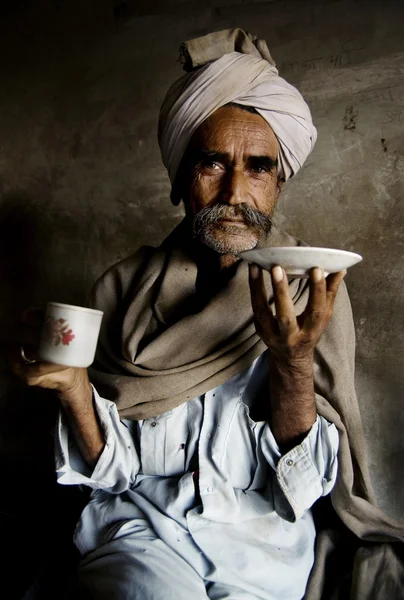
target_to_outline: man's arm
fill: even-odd
[[[276,318],[273,314],[267,300],[266,291],[261,269],[255,265],[250,265],[250,281],[251,297],[257,333],[269,348],[270,395],[271,403],[268,418],[275,439],[284,452],[301,442],[316,420],[316,412],[313,373],[313,365],[314,349],[330,319],[339,285],[346,272],[335,273],[325,278],[322,270],[318,268],[313,269],[310,276],[310,292],[307,306],[304,312],[297,318],[289,291],[288,281],[285,271],[279,266],[273,267],[271,274],[276,312]]]
[[[72,432],[82,456],[86,463],[92,468],[95,466],[105,446],[104,435],[94,407],[92,387],[89,381],[86,369],[80,369],[76,375],[80,382],[77,388],[73,385],[70,389],[58,392],[61,405],[67,417]]]
[[[55,432],[55,457],[58,482],[63,485],[85,485],[95,490],[102,489],[114,494],[119,494],[127,490],[135,480],[140,468],[140,461],[132,437],[132,432],[121,420],[115,404],[99,396],[96,390],[91,386],[86,369],[66,367],[43,362],[28,364],[21,358],[18,344],[11,357],[13,371],[30,386],[37,386],[54,391],[55,399],[59,398],[61,409]],[[41,329],[41,320],[38,311],[26,311],[24,318],[24,323],[17,340],[23,344],[26,357],[36,359],[36,351]]]
[[[316,419],[317,415],[315,401],[313,371],[313,358],[309,357],[304,360],[282,364],[275,361],[270,356],[269,377],[270,397],[271,401],[270,410],[270,422],[272,431],[279,446],[282,450],[286,451],[301,441],[310,430]]]
[[[90,468],[94,468],[105,446],[104,435],[96,414],[93,402],[92,388],[87,375],[87,370],[45,363],[39,363],[31,365],[23,365],[17,360],[13,369],[29,386],[37,386],[55,391],[68,420],[73,435],[83,458]]]

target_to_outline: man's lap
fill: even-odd
[[[111,541],[92,552],[81,561],[78,571],[79,586],[84,597],[106,600],[187,600],[191,598],[197,600],[207,599],[204,583],[194,569],[166,544],[158,538],[150,539],[132,537]]]
[[[203,579],[185,560],[164,542],[157,538],[152,539],[132,537],[112,540],[88,555],[81,561],[78,571],[78,583],[82,600],[191,600],[250,600],[254,600],[250,593],[216,583],[207,584],[207,589]]]

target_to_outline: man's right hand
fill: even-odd
[[[38,355],[38,350],[43,322],[43,312],[31,309],[23,313],[19,331],[16,337],[16,342],[10,358],[12,371],[28,385],[54,390],[62,405],[81,453],[84,459],[90,467],[94,467],[105,446],[104,435],[94,407],[92,388],[88,376],[87,369],[69,367],[41,361]],[[26,360],[22,357],[21,346],[24,350]]]
[[[42,311],[35,309],[28,309],[22,315],[15,345],[11,353],[10,359],[12,371],[29,386],[36,386],[54,390],[63,404],[92,402],[92,390],[87,373],[87,369],[81,368],[68,367],[47,362],[41,361],[38,355],[38,349],[44,318]],[[21,346],[27,358],[37,362],[29,363],[25,362],[21,354]]]

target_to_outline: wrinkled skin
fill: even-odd
[[[207,207],[212,207],[219,203],[227,206],[221,222],[210,228],[207,245],[216,250],[215,244],[220,247],[220,262],[223,267],[229,266],[238,260],[235,253],[254,248],[262,232],[254,227],[248,227],[239,211],[241,205],[246,205],[253,210],[272,218],[283,182],[278,176],[276,167],[278,150],[278,142],[271,129],[260,115],[252,114],[234,107],[222,107],[210,116],[195,132],[187,149],[189,176],[183,193],[187,214],[195,215]]]

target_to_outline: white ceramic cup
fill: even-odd
[[[38,355],[42,360],[60,365],[85,368],[91,365],[94,359],[103,313],[98,310],[54,302],[49,302],[47,306],[44,326],[42,332]]]

